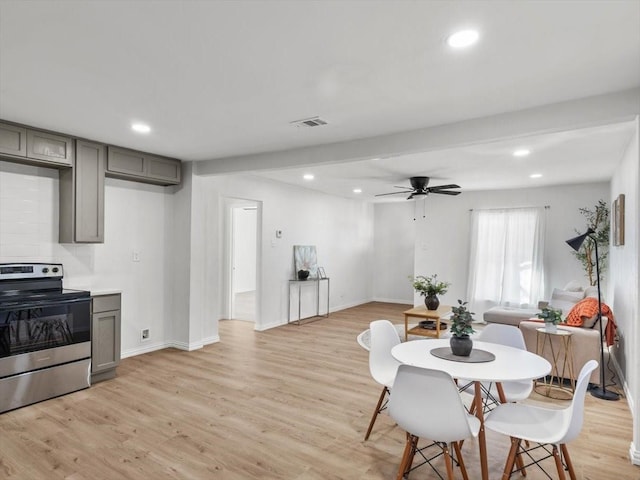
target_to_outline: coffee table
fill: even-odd
[[[405,333],[405,341],[408,341],[408,334],[439,338],[441,332],[446,331],[446,329],[441,329],[440,321],[442,317],[451,311],[451,306],[441,304],[437,310],[427,310],[425,306],[423,305],[412,308],[403,312],[404,313]],[[423,320],[431,320],[435,322],[435,329],[432,330],[418,326],[408,329],[408,321],[411,317]]]

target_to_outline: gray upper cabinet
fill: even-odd
[[[0,153],[3,154],[13,155],[22,157],[26,157],[26,153],[27,149],[26,144],[27,129],[25,128],[8,124],[0,123]]]
[[[145,153],[112,146],[109,146],[107,159],[106,176],[117,178],[161,185],[172,185],[179,184],[181,180],[181,162],[175,159],[157,156]]]
[[[61,165],[72,166],[73,160],[73,138],[27,129],[27,157]]]
[[[105,146],[98,143],[82,140],[77,140],[74,168],[60,171],[60,208],[59,239],[60,243],[104,243],[104,185],[106,150]]]
[[[0,158],[7,160],[12,160],[22,163],[58,168],[71,167],[73,163],[74,153],[74,140],[70,137],[42,131],[6,123],[0,123]]]

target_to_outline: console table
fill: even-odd
[[[326,280],[326,313],[322,316],[327,317],[329,316],[330,293],[330,279],[326,277],[324,278],[309,278],[305,280],[291,279],[288,285],[288,323],[291,323],[291,294],[292,288],[297,286],[298,300],[298,309],[297,324],[300,325],[301,317],[301,294],[303,285],[310,284],[315,286],[316,302],[316,316],[306,317],[304,318],[309,318],[320,317],[320,284]]]

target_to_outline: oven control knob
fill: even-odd
[[[45,266],[42,270],[42,273],[46,274],[47,272],[48,274],[49,269],[46,267]]]
[[[59,271],[58,267],[53,267],[52,270],[53,273],[57,273]]]

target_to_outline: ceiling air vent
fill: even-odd
[[[325,125],[328,123],[320,118],[320,117],[316,116],[310,118],[289,122],[297,127],[315,127]]]

